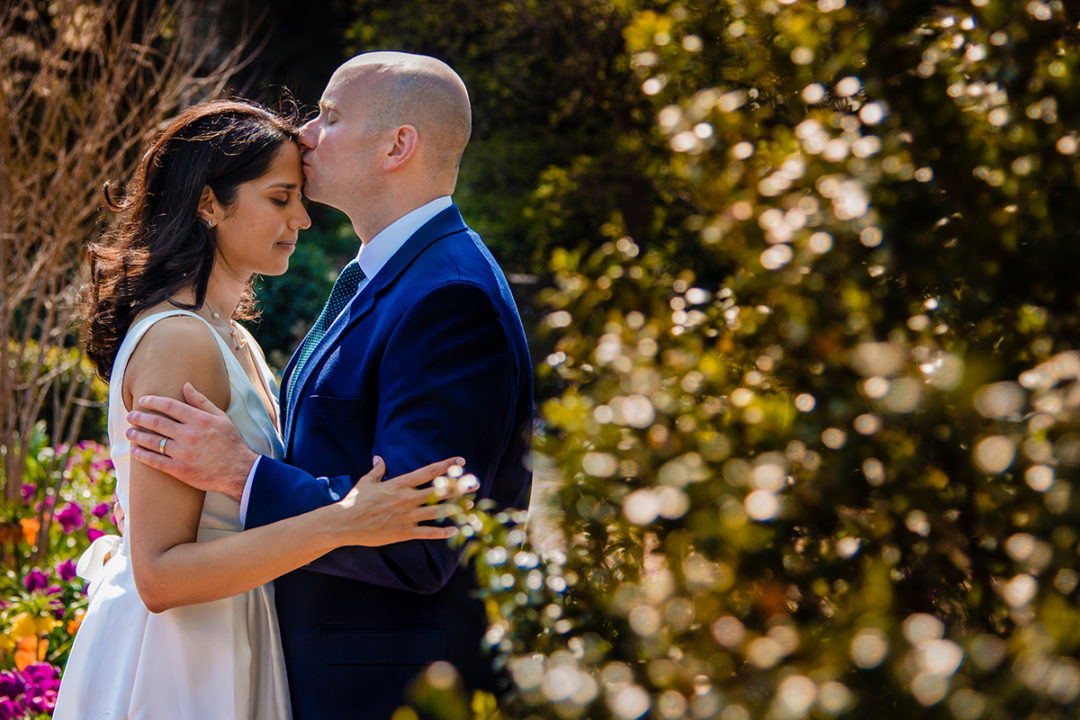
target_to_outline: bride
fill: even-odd
[[[445,517],[446,506],[424,505],[428,492],[418,488],[463,462],[455,457],[381,483],[385,465],[375,458],[374,467],[340,502],[270,525],[243,532],[239,503],[224,495],[200,492],[131,458],[125,416],[135,397],[151,394],[180,398],[189,382],[228,414],[254,452],[281,458],[276,383],[255,340],[234,319],[252,318],[251,276],[284,274],[300,231],[311,224],[301,200],[302,174],[295,124],[252,103],[216,100],[184,111],[151,146],[121,203],[105,193],[110,206],[122,212],[122,221],[109,243],[91,247],[91,281],[82,291],[87,352],[100,374],[110,382],[108,434],[117,475],[117,499],[126,519],[126,537],[99,540],[79,563],[90,582],[91,601],[62,678],[54,718],[289,718],[289,700],[270,581],[342,545],[382,545],[410,539],[446,539],[454,529],[418,523]],[[161,439],[158,452],[168,454],[167,440]]]

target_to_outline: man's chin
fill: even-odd
[[[317,186],[311,186],[306,183],[303,189],[303,194],[304,198],[310,201],[321,204],[329,204]]]

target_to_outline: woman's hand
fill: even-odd
[[[385,463],[377,455],[373,460],[374,468],[360,479],[346,497],[333,506],[338,511],[339,523],[337,529],[343,536],[342,545],[380,546],[413,539],[438,540],[450,538],[457,533],[457,528],[424,525],[418,523],[446,518],[457,509],[450,503],[427,505],[427,501],[432,495],[432,488],[418,489],[423,485],[464,465],[463,458],[453,458],[440,461],[383,482]],[[479,486],[474,478],[460,478],[447,500],[476,490]]]

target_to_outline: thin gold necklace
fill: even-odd
[[[247,345],[247,339],[238,329],[235,322],[230,318],[227,325],[229,332],[235,351],[239,352]],[[208,300],[204,299],[204,304],[211,313],[211,317],[220,325],[226,324],[221,319],[220,314],[213,309]]]

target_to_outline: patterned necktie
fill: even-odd
[[[298,358],[290,378],[287,402],[292,407],[293,395],[297,381],[306,362],[321,339],[345,306],[350,302],[356,293],[359,282],[366,277],[355,258],[345,266],[337,279],[323,310],[307,335],[299,351]]]

